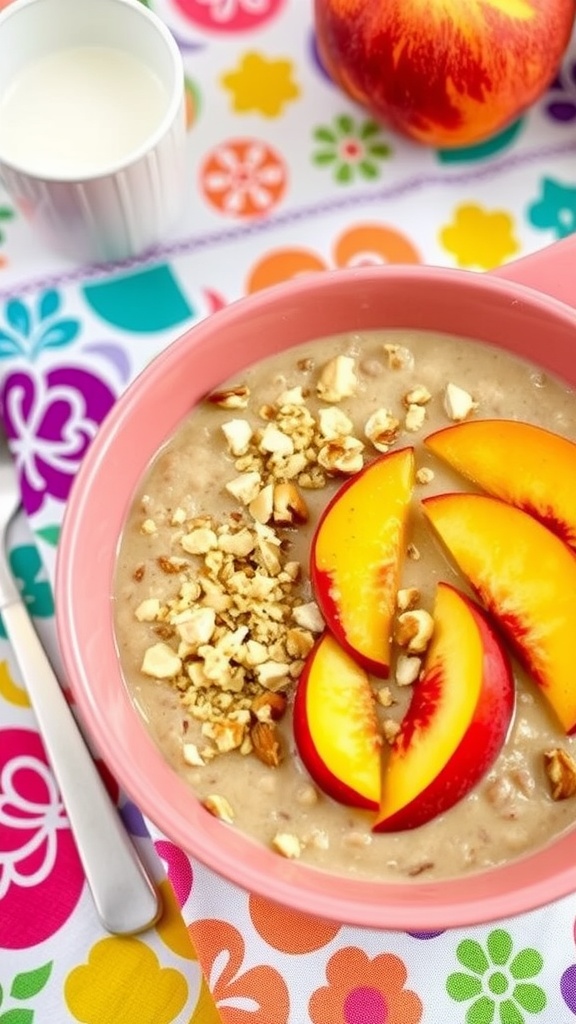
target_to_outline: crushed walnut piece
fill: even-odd
[[[556,801],[566,799],[576,794],[576,760],[566,751],[560,747],[544,752],[544,765],[546,774],[550,783],[552,799]]]
[[[152,678],[167,680],[179,694],[182,705],[199,724],[213,756],[235,750],[243,754],[253,752],[270,767],[280,763],[282,752],[274,724],[286,710],[286,696],[324,624],[315,602],[302,602],[297,588],[301,567],[284,553],[280,536],[272,526],[261,525],[236,512],[219,519],[204,515],[189,519],[175,529],[175,540],[189,556],[180,567],[179,588],[175,596],[163,600],[148,597],[136,608],[136,618],[162,630],[163,639],[145,650],[141,671]]]

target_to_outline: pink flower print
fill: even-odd
[[[216,31],[233,33],[253,30],[271,20],[280,10],[286,0],[175,0],[176,5],[188,19],[200,28]]]
[[[225,215],[244,219],[262,217],[269,214],[280,201],[285,191],[287,178],[286,168],[282,157],[265,142],[255,139],[227,140],[209,154],[202,167],[200,187],[207,202]]]
[[[71,486],[83,457],[100,424],[114,403],[115,397],[106,383],[89,371],[75,367],[60,366],[48,371],[43,376],[28,369],[17,369],[5,377],[0,394],[0,410],[12,448],[19,464],[23,502],[27,511],[32,514],[38,511],[47,494],[63,502],[67,499]]]
[[[57,931],[71,915],[81,894],[84,883],[83,873],[64,809],[38,734],[26,729],[9,729],[0,731],[0,948],[25,949],[41,943]]]

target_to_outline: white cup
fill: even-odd
[[[16,0],[0,13],[0,178],[13,202],[51,247],[74,259],[97,261],[120,260],[137,255],[158,243],[182,210],[185,173],[185,97],[182,59],[174,39],[161,20],[138,0]],[[78,103],[74,109],[66,107],[66,96]]]

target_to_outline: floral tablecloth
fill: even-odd
[[[21,473],[24,510],[10,541],[12,565],[39,630],[57,664],[51,583],[63,509],[80,460],[103,418],[134,375],[183,330],[231,300],[298,273],[367,262],[422,262],[484,271],[566,235],[576,229],[576,38],[551,89],[531,112],[486,145],[450,153],[419,148],[378,125],[334,89],[317,60],[308,0],[149,0],[149,5],[168,23],[181,48],[186,66],[189,134],[188,194],[185,215],[161,247],[141,260],[107,268],[74,265],[43,249],[0,192],[0,408]],[[112,938],[98,925],[68,825],[10,648],[0,636],[0,1024],[432,1024],[567,1024],[576,1017],[576,896],[520,918],[487,926],[432,934],[408,934],[343,927],[280,908],[225,883],[149,826],[101,766],[127,827],[158,876],[167,910],[157,928],[136,938]]]

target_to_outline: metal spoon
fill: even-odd
[[[103,783],[18,590],[6,557],[7,531],[21,503],[20,491],[15,467],[5,437],[0,429],[0,610],[5,628],[35,713],[44,745],[59,787],[97,913],[105,929],[113,934],[128,935],[146,930],[158,920],[162,909],[159,895],[124,827]]]

